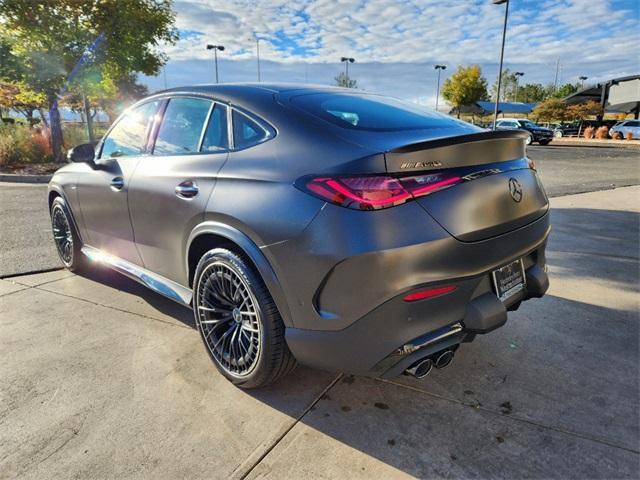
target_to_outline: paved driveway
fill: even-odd
[[[0,280],[0,477],[13,478],[258,478],[399,478],[403,477],[560,478],[636,478],[640,475],[638,274],[639,186],[553,199],[553,232],[548,253],[552,286],[546,298],[525,303],[502,328],[461,348],[451,366],[420,381],[406,377],[385,381],[299,368],[282,382],[259,392],[243,392],[224,381],[211,365],[193,326],[190,312],[110,271],[97,272],[85,277],[59,271]]]

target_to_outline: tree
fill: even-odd
[[[497,101],[508,102],[514,102],[515,101],[516,86],[518,82],[518,77],[508,69],[505,69],[502,73],[502,78],[500,90],[500,99]],[[497,79],[491,88],[491,98],[495,100],[497,91]],[[522,97],[519,91],[519,95],[522,99]]]
[[[566,114],[567,118],[573,120],[579,120],[591,116],[599,117],[604,114],[602,107],[600,103],[592,100],[581,103],[575,104],[568,106]]]
[[[487,98],[487,81],[482,75],[481,69],[479,65],[472,65],[468,66],[458,66],[456,72],[444,81],[442,89],[442,97],[458,111],[458,118],[460,115],[460,107],[472,104],[477,101]]]
[[[562,99],[578,91],[580,87],[580,84],[575,84],[567,83],[556,88],[550,87],[552,91],[550,96],[554,98],[558,98]]]
[[[58,95],[63,91],[70,74],[89,46],[102,34],[104,40],[96,50],[89,55],[87,65],[80,75],[71,80],[85,89],[92,82],[116,82],[134,72],[141,72],[147,75],[155,75],[167,59],[157,48],[160,43],[174,43],[177,39],[177,32],[174,26],[175,16],[171,8],[171,0],[100,0],[49,0],[45,2],[32,2],[21,0],[1,0],[0,5],[0,23],[3,27],[3,43],[10,45],[8,65],[19,65],[20,69],[0,67],[0,78],[21,82],[34,92],[44,94],[50,112],[51,142],[56,160],[62,160],[62,135],[59,113],[57,109]]]
[[[34,119],[33,115],[36,110],[41,111],[45,104],[46,99],[44,94],[36,92],[28,88],[25,84],[9,82],[0,80],[0,117],[2,116],[1,111],[5,109],[11,109],[23,114],[32,127],[38,119]]]
[[[334,78],[335,81],[337,86],[347,88],[357,88],[357,81],[347,76],[345,72],[341,72],[339,75]]]
[[[544,100],[548,97],[548,93],[547,88],[542,85],[543,84],[536,83],[532,84],[526,84],[519,87],[518,96],[519,100],[526,103],[536,103],[540,102]]]
[[[554,98],[550,98],[539,103],[533,110],[532,115],[537,121],[550,122],[557,120],[564,121],[567,117],[567,104],[560,99]]]

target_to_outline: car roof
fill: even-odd
[[[231,95],[235,96],[243,94],[250,96],[255,94],[268,93],[274,94],[283,93],[325,93],[329,92],[338,93],[367,93],[361,91],[340,87],[323,85],[290,83],[242,82],[244,83],[206,84],[176,87],[156,92],[153,94],[178,93],[199,93],[215,95]]]

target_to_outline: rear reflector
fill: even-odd
[[[443,287],[433,288],[422,290],[407,295],[402,299],[406,302],[411,302],[425,299],[453,292],[456,288],[456,286],[445,286]]]
[[[401,204],[413,199],[424,196],[454,185],[462,181],[461,177],[445,173],[438,173],[395,178],[387,175],[377,176],[365,176],[323,177],[305,178],[295,184],[302,189],[334,204],[353,209],[362,210],[373,210],[387,208]]]

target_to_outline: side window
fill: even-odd
[[[255,122],[248,117],[234,110],[233,111],[232,115],[233,123],[233,130],[234,148],[239,149],[246,148],[257,144],[264,140],[269,134]]]
[[[103,142],[100,158],[122,157],[139,155],[143,153],[147,137],[149,124],[159,105],[159,101],[153,101],[139,106],[127,113],[113,128]]]
[[[153,153],[155,155],[162,155],[181,154],[198,152],[200,139],[204,124],[212,102],[208,100],[195,98],[172,98],[169,102],[164,114],[162,122],[158,132]]]
[[[216,104],[210,116],[206,131],[202,142],[201,152],[213,152],[228,149],[227,109],[224,105]]]
[[[640,121],[627,121],[624,126],[627,127],[639,127],[640,125]]]

